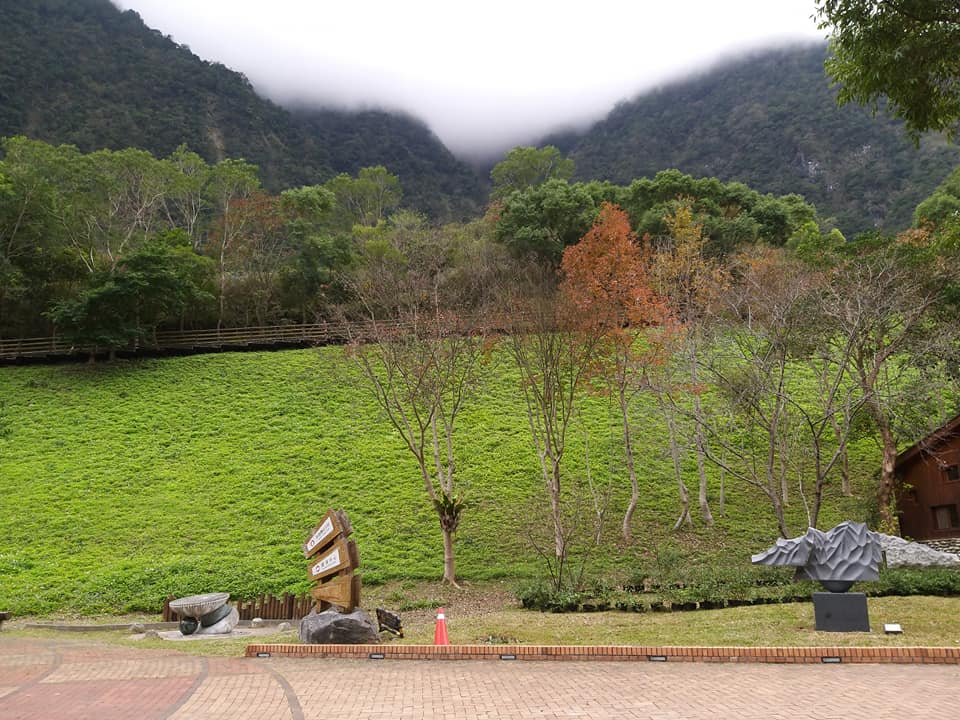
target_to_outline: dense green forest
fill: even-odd
[[[484,219],[438,226],[420,214],[404,209],[406,187],[382,166],[359,169],[356,175],[340,174],[321,185],[301,186],[273,195],[262,189],[256,166],[229,158],[211,165],[183,146],[163,159],[137,149],[83,153],[73,146],[56,146],[18,136],[3,141],[0,194],[0,337],[30,337],[58,332],[82,347],[123,348],[148,341],[155,329],[259,326],[369,316],[372,309],[358,303],[355,270],[393,242],[401,259],[418,243],[457,243],[474,248],[453,264],[474,262],[473,251],[492,256],[506,248],[515,259],[529,254],[555,265],[566,246],[574,244],[589,229],[604,202],[616,203],[631,214],[635,231],[659,238],[667,233],[664,217],[688,202],[715,256],[758,241],[780,246],[800,230],[816,224],[816,210],[797,196],[764,196],[741,184],[691,178],[673,170],[623,186],[601,183],[573,183],[551,176],[495,184],[497,199]],[[556,155],[556,149],[514,151],[498,167],[498,172]]]
[[[673,83],[617,106],[607,117],[580,134],[546,139],[574,158],[580,180],[606,179],[619,183],[650,176],[663,169],[676,168],[693,176],[743,182],[761,191],[777,194],[800,193],[848,236],[876,228],[896,232],[909,226],[914,207],[960,162],[960,149],[936,135],[927,134],[915,148],[901,122],[853,105],[837,107],[836,94],[824,73],[825,44],[765,51],[711,69],[697,77]]]
[[[24,135],[56,144],[73,144],[83,151],[137,147],[164,157],[184,143],[209,162],[238,157],[258,166],[263,185],[274,192],[297,185],[317,184],[341,172],[354,173],[364,166],[386,165],[403,180],[409,204],[440,218],[459,218],[476,211],[483,196],[482,184],[473,171],[456,159],[420,121],[397,114],[375,111],[300,110],[294,114],[259,96],[244,76],[216,63],[203,61],[188,49],[146,26],[134,11],[121,12],[108,0],[40,0],[28,3],[6,0],[0,1],[0,41],[6,58],[0,71],[0,136]]]

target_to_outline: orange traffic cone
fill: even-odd
[[[441,606],[438,610],[435,630],[434,645],[450,645],[448,636],[445,618],[444,610]]]

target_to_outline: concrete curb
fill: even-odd
[[[180,624],[176,621],[170,622],[138,623],[134,622],[119,624],[83,625],[47,623],[25,623],[19,627],[27,629],[37,629],[70,632],[130,631],[133,624],[139,624],[148,630],[177,630]],[[273,628],[284,622],[295,624],[297,620],[263,620],[260,627],[267,628]],[[244,620],[237,624],[237,628],[252,628],[251,620]]]
[[[795,647],[775,648],[753,647],[597,646],[455,645],[440,646],[424,645],[345,645],[251,644],[246,649],[246,657],[322,658],[392,660],[453,660],[620,661],[807,664],[838,663],[960,664],[960,648],[912,647]]]
[[[86,625],[78,625],[47,623],[26,623],[22,627],[26,629],[37,629],[68,632],[88,632],[111,631],[129,631],[136,622],[129,622],[122,624]],[[162,623],[138,623],[146,629],[162,630],[175,629],[179,626],[177,622]]]

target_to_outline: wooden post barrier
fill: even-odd
[[[316,602],[313,596],[308,593],[299,596],[285,593],[279,598],[269,594],[248,600],[239,600],[232,602],[239,612],[240,620],[248,621],[258,617],[267,620],[298,620],[307,615],[314,606]],[[178,615],[169,609],[169,603],[176,597],[170,596],[165,599],[161,615],[163,622],[178,622]]]

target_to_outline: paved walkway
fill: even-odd
[[[926,720],[956,720],[960,706],[960,665],[789,665],[620,662],[450,661],[385,661],[365,660],[201,658],[169,650],[141,650],[70,638],[29,639],[0,635],[0,717],[4,720],[111,720],[121,718],[139,720],[303,720],[400,719],[491,720],[503,718],[652,719],[840,719],[847,720],[922,717]]]

